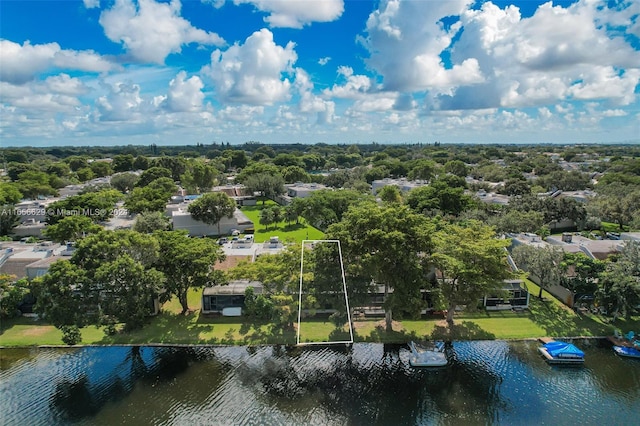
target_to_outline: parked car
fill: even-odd
[[[223,245],[228,242],[228,238],[224,237],[220,238],[219,238],[217,242],[219,245]]]

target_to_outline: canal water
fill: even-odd
[[[576,341],[586,354],[586,362],[583,368],[555,367],[547,365],[539,356],[536,342],[477,341],[473,342],[455,342],[446,349],[451,365],[439,370],[415,370],[408,365],[409,351],[405,345],[355,344],[350,348],[286,347],[281,346],[180,348],[166,347],[90,347],[78,349],[0,349],[0,423],[4,425],[38,425],[73,424],[86,425],[145,424],[162,425],[403,425],[426,424],[449,425],[501,424],[510,425],[608,425],[635,424],[640,418],[640,360],[618,358],[608,346],[595,341]]]

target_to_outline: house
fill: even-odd
[[[202,294],[202,314],[219,314],[231,316],[241,315],[245,299],[245,292],[248,287],[253,287],[255,294],[263,294],[264,288],[261,282],[257,281],[240,280],[230,282],[229,285],[209,287],[204,288]],[[493,295],[488,295],[479,301],[479,305],[488,310],[528,309],[529,305],[529,293],[523,285],[523,281],[519,279],[513,280],[505,280],[502,290],[509,296],[505,297]],[[352,307],[356,315],[366,316],[384,316],[384,296],[385,292],[384,285],[374,285],[369,295],[369,299],[364,306],[356,306]],[[426,314],[434,311],[433,291],[422,288],[421,292],[425,307],[420,313]],[[325,306],[314,310],[318,314],[329,314],[336,311],[330,307]],[[389,293],[393,293],[393,288],[389,288]]]
[[[617,240],[594,240],[570,233],[564,233],[560,236],[548,236],[544,242],[540,237],[533,234],[527,234],[507,235],[511,238],[512,244],[512,248],[519,245],[526,244],[538,248],[557,247],[568,253],[581,253],[593,259],[603,260],[612,254],[622,250],[624,242]],[[553,284],[546,287],[546,290],[568,306],[573,307],[576,301],[576,294],[567,288],[558,284]],[[539,284],[539,278],[534,274],[530,274],[529,277],[535,283]],[[566,277],[571,278],[576,271],[570,268],[566,273]],[[509,256],[510,262],[514,260]]]
[[[227,285],[222,286],[204,287],[202,294],[202,303],[201,310],[203,314],[220,314],[224,316],[239,316],[242,312],[242,308],[244,308],[245,294],[247,288],[253,287],[255,294],[263,294],[263,288],[262,283],[257,281],[239,280],[237,281],[232,281]]]
[[[387,178],[379,180],[374,180],[372,183],[372,195],[375,196],[380,189],[386,186],[393,185],[397,187],[401,192],[405,193],[419,187],[425,186],[429,183],[427,181],[417,180],[413,181],[402,178],[403,179],[394,179]]]
[[[555,246],[559,247],[568,252],[577,252],[581,251],[589,257],[593,259],[605,260],[610,255],[621,251],[623,247],[623,243],[619,240],[594,240],[578,235],[574,235],[570,233],[564,233],[561,237],[555,236],[551,236],[547,237],[547,242]]]
[[[330,189],[332,189],[324,185],[316,183],[307,183],[297,182],[293,184],[286,184],[285,187],[286,194],[280,195],[275,197],[275,201],[282,205],[287,205],[291,203],[294,198],[308,198],[312,193],[317,191]]]
[[[26,244],[18,244],[16,243],[6,248],[2,256],[3,260],[0,264],[0,274],[12,275],[19,279],[28,277],[27,269],[30,265],[48,258],[58,258],[58,254],[62,250],[59,245],[51,243],[44,243],[36,245]]]
[[[495,295],[491,296],[487,295],[482,299],[482,306],[487,310],[498,310],[527,309],[529,306],[529,293],[527,289],[523,287],[523,280],[517,279],[512,280],[505,280],[502,290],[508,294],[508,298],[503,298]]]
[[[190,236],[203,236],[226,235],[230,235],[234,229],[243,232],[254,227],[254,223],[243,213],[237,208],[231,218],[223,217],[219,223],[219,232],[218,225],[210,225],[200,221],[195,220],[188,211],[188,203],[172,204],[167,206],[167,211],[171,216],[174,230],[187,230]]]
[[[36,278],[44,275],[48,272],[51,265],[56,262],[63,258],[60,256],[54,255],[40,259],[25,266],[25,273],[27,279],[32,280]]]
[[[39,238],[43,237],[43,232],[47,224],[43,221],[38,221],[33,218],[28,218],[20,224],[16,226],[11,230],[11,234],[16,237],[34,237]]]
[[[509,196],[492,192],[487,193],[484,189],[481,189],[475,193],[476,197],[482,201],[488,204],[496,204],[505,205],[509,204],[510,198]]]
[[[235,201],[238,207],[249,206],[253,206],[257,204],[257,197],[253,194],[250,193],[244,185],[236,184],[226,184],[228,185],[214,187],[211,192],[223,192]]]
[[[596,195],[595,192],[589,190],[575,191],[566,191],[558,190],[550,194],[550,198],[570,198],[576,201],[581,203],[585,203]]]

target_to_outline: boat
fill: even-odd
[[[444,342],[435,342],[432,349],[420,347],[413,342],[408,343],[411,351],[409,362],[412,367],[442,367],[447,365],[448,361],[445,353],[444,352]]]
[[[538,348],[538,350],[549,364],[580,365],[584,363],[584,352],[577,348],[577,347],[570,343],[559,341],[551,341]]]
[[[623,346],[613,346],[613,348],[616,354],[620,356],[634,358],[640,358],[640,350],[636,348]]]

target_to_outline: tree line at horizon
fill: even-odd
[[[92,160],[76,153],[59,162],[49,154],[37,154],[30,150],[1,150],[7,165],[7,175],[0,183],[0,198],[5,212],[25,194],[44,194],[65,182],[80,182],[85,169],[107,176],[117,170],[109,186],[88,186],[80,194],[53,203],[56,209],[83,209],[104,210],[106,216],[48,217],[47,237],[57,241],[78,240],[99,234],[115,202],[123,201],[126,208],[139,214],[135,229],[144,233],[167,231],[168,223],[162,212],[177,183],[192,185],[193,192],[205,192],[231,174],[251,190],[269,199],[283,192],[283,184],[290,181],[317,181],[340,191],[318,191],[306,199],[295,199],[289,208],[289,219],[300,216],[332,237],[345,239],[345,255],[354,265],[369,265],[370,271],[349,271],[356,281],[368,279],[392,288],[385,300],[389,318],[415,313],[418,306],[415,286],[406,287],[394,281],[398,276],[417,277],[437,265],[457,277],[444,279],[438,287],[442,294],[449,290],[451,300],[456,301],[456,288],[465,288],[464,282],[479,272],[464,269],[466,263],[476,260],[470,255],[483,247],[464,248],[464,244],[451,242],[445,234],[490,240],[489,232],[537,232],[545,236],[550,225],[565,218],[571,218],[580,230],[602,229],[603,220],[614,222],[621,229],[629,226],[637,228],[640,209],[640,164],[637,147],[564,147],[560,153],[568,158],[609,154],[608,161],[597,161],[586,171],[566,172],[539,147],[476,146],[465,149],[455,146],[392,146],[372,145],[362,150],[360,146],[307,146],[306,151],[256,144],[247,150],[218,146],[214,158],[179,156],[147,157],[133,152],[116,154],[110,163]],[[227,197],[206,195],[200,198],[201,209],[191,213],[208,223],[215,224],[231,210]],[[377,195],[382,204],[376,204],[370,192],[370,182],[387,177],[407,177],[430,183],[405,194],[392,186],[384,187]],[[485,204],[467,191],[488,188],[486,181],[505,180],[501,190],[513,197],[508,206]],[[596,190],[597,196],[586,204],[563,198],[538,198],[535,192],[552,189],[582,189],[585,185]],[[394,247],[413,261],[430,262],[428,267],[417,263],[389,264],[391,256],[363,250],[372,244]],[[415,221],[431,231],[427,237],[410,229],[393,230],[394,214],[409,223]],[[162,274],[160,266],[133,258],[134,264],[125,258],[115,268],[145,271],[151,266]],[[5,235],[11,230],[11,214],[0,216],[0,231]],[[274,300],[287,312],[291,311],[287,296],[274,294]],[[103,269],[99,276],[101,280],[123,281],[112,271]],[[335,165],[341,168],[327,176],[312,174],[319,169]],[[635,286],[632,281],[625,287],[626,297],[632,304]],[[464,178],[468,176],[485,179],[485,183],[468,184]],[[595,172],[604,172],[594,187],[589,177]],[[387,233],[404,242],[409,252],[387,237]],[[406,299],[410,309],[400,307],[393,299]],[[354,233],[360,223],[367,223],[360,234]],[[525,156],[517,154],[516,149],[530,149]],[[537,179],[526,179],[524,174],[533,172]],[[394,270],[398,275],[384,276],[386,270]],[[431,276],[429,284],[435,286],[439,283]],[[610,296],[620,287],[611,286]],[[460,282],[448,290],[447,284]],[[422,245],[411,245],[414,239]],[[474,229],[485,233],[472,234]],[[94,280],[96,270],[89,274]],[[386,269],[376,272],[383,264]]]
[[[168,150],[156,152],[155,156],[147,156],[147,147],[71,148],[9,148],[0,150],[6,174],[0,181],[0,203],[5,213],[0,218],[0,236],[8,234],[19,218],[10,214],[12,206],[24,198],[36,199],[40,196],[53,196],[65,185],[90,181],[94,177],[111,177],[111,187],[121,192],[126,208],[133,213],[163,211],[178,182],[189,194],[207,193],[213,186],[226,183],[228,177],[267,198],[273,198],[283,191],[283,184],[301,181],[321,183],[331,188],[349,189],[364,194],[370,192],[372,180],[387,178],[419,179],[431,184],[420,189],[407,201],[414,207],[456,216],[461,212],[496,227],[501,232],[534,232],[564,216],[573,219],[580,229],[599,230],[603,221],[615,223],[621,229],[627,227],[640,228],[640,148],[633,146],[604,146],[438,145],[389,146],[376,144],[360,145],[268,145],[249,143],[239,146],[221,144],[199,145],[193,153]],[[467,202],[455,192],[465,191],[492,190],[510,196],[519,213],[514,213],[514,208]],[[536,194],[556,190],[569,191],[593,188],[598,195],[581,207],[570,200],[536,199]],[[553,153],[564,160],[594,160],[591,164],[582,166],[581,170],[566,172],[549,153]],[[104,203],[78,200],[88,209]],[[92,192],[110,187],[103,186],[85,188],[84,192]],[[604,173],[594,186],[590,178],[597,173]],[[463,179],[469,175],[478,180],[470,185]],[[329,175],[318,174],[318,170],[332,170]],[[110,162],[102,160],[107,153],[112,153]],[[439,202],[433,202],[433,193],[439,194]],[[424,201],[426,191],[430,201]],[[490,182],[504,182],[497,186]]]

